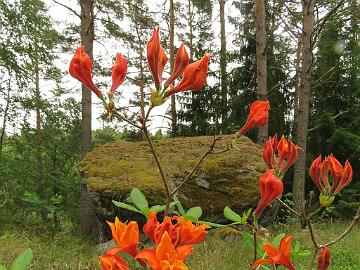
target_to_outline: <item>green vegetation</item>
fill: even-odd
[[[54,269],[82,269],[97,269],[97,261],[96,256],[99,254],[95,244],[88,239],[82,238],[75,232],[71,233],[49,234],[36,234],[30,231],[22,231],[18,229],[5,230],[3,229],[0,234],[0,263],[9,263],[26,248],[31,247],[34,253],[34,261],[30,268],[31,270]],[[221,233],[211,232],[209,236],[204,243],[199,245],[194,253],[190,258],[188,262],[191,270],[236,270],[249,269],[248,266],[251,262],[252,252],[240,237],[238,233],[227,232],[226,237]],[[332,259],[332,269],[341,270],[355,270],[360,264],[360,228],[358,225],[348,236],[345,240],[338,243],[331,247]],[[273,228],[275,232],[284,232],[289,235],[293,235],[297,238],[293,240],[292,247],[298,242],[302,249],[311,249],[312,245],[308,232],[299,228],[298,224],[288,224],[286,225],[279,225]],[[326,241],[331,239],[342,233],[348,224],[343,222],[338,222],[334,223],[323,223],[315,224],[316,233],[321,241]],[[307,269],[307,259],[302,260],[295,260],[294,264],[297,270],[303,270]]]

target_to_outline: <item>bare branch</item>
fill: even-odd
[[[81,18],[80,14],[75,10],[68,6],[63,4],[64,3],[59,2],[56,0],[52,0],[53,2],[67,9],[73,13],[75,15],[80,18]]]

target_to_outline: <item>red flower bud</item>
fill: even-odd
[[[96,87],[92,80],[92,63],[88,54],[84,51],[84,47],[80,45],[76,50],[74,55],[70,63],[69,70],[70,75],[78,80],[86,86],[95,93],[98,97],[102,98],[102,94],[100,90]]]
[[[115,90],[124,82],[127,71],[127,63],[126,59],[121,53],[117,53],[116,57],[116,61],[112,69],[112,85],[110,89],[109,94],[114,94]]]
[[[286,159],[287,161],[284,167],[281,168],[281,171],[284,172],[291,166],[293,165],[296,160],[298,156],[298,149],[303,150],[303,149],[297,146],[289,140],[288,142],[287,157]]]
[[[265,172],[262,176],[259,181],[259,185],[261,193],[261,198],[257,207],[255,210],[255,214],[259,217],[263,210],[266,206],[267,206],[275,199],[281,195],[282,195],[283,191],[283,184],[281,180],[274,176],[274,171],[275,170],[271,169]]]
[[[310,167],[310,174],[311,178],[321,192],[324,191],[325,188],[321,181],[320,177],[320,173],[322,165],[322,159],[321,155],[313,161]]]
[[[155,85],[157,89],[160,89],[161,85],[162,75],[165,65],[167,61],[167,57],[164,50],[161,46],[160,41],[159,31],[159,27],[155,27],[153,33],[153,34],[149,41],[147,45],[147,57],[148,65],[153,77]]]
[[[167,87],[172,84],[175,80],[176,79],[183,74],[186,67],[188,66],[189,62],[189,57],[185,47],[183,43],[182,43],[179,48],[175,56],[174,67],[174,69],[172,73],[168,79],[165,83],[165,87]]]
[[[353,172],[351,164],[347,160],[345,163],[344,170],[343,168],[341,180],[339,184],[335,189],[335,193],[338,192],[348,185],[349,185],[351,181],[353,176]],[[333,189],[332,190],[333,192]]]
[[[282,136],[277,146],[278,156],[278,158],[277,167],[280,168],[282,163],[286,158],[288,155],[288,143],[285,138],[286,137]]]
[[[333,188],[335,185],[335,189],[338,186],[341,180],[342,176],[343,167],[339,161],[331,154],[328,158],[329,162],[330,170],[330,172],[334,181],[334,183]]]
[[[210,54],[205,54],[202,59],[188,65],[185,69],[184,74],[182,79],[178,85],[167,90],[164,95],[166,97],[179,92],[182,91],[190,90],[195,92],[201,90],[205,84],[208,71],[208,66],[210,59]]]
[[[269,101],[256,101],[252,103],[250,107],[250,111],[249,115],[245,124],[238,132],[239,136],[244,134],[249,130],[257,126],[265,126],[268,120],[268,113],[270,106]]]
[[[318,261],[317,270],[327,270],[329,268],[330,264],[330,260],[331,256],[330,251],[328,247],[324,247],[320,254],[319,253]]]
[[[269,137],[269,139],[265,142],[263,150],[263,159],[270,169],[274,168],[275,166],[275,151],[278,143],[277,140],[277,134],[275,134],[275,136],[273,138]]]

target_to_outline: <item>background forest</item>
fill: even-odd
[[[360,203],[360,23],[360,0],[317,0],[314,10],[314,27],[308,44],[302,34],[304,19],[300,1],[266,1],[262,15],[254,11],[258,1],[246,0],[178,0],[174,1],[116,0],[45,1],[39,0],[0,0],[0,227],[14,226],[44,230],[71,230],[79,225],[81,181],[76,165],[92,148],[116,140],[143,140],[142,135],[124,123],[114,126],[103,111],[96,109],[91,113],[91,104],[97,102],[88,89],[84,89],[68,77],[68,63],[76,47],[81,43],[92,58],[94,54],[94,72],[98,84],[105,88],[109,83],[110,67],[117,50],[128,58],[129,71],[125,86],[119,92],[117,99],[123,113],[136,120],[141,113],[141,108],[148,103],[151,75],[147,68],[145,46],[154,26],[161,25],[163,45],[167,52],[174,52],[182,40],[188,49],[191,61],[198,59],[207,51],[211,56],[208,84],[199,94],[182,93],[166,103],[164,115],[152,121],[152,134],[158,141],[164,137],[233,134],[245,122],[251,102],[258,99],[268,99],[271,104],[268,130],[250,131],[251,139],[261,144],[265,137],[283,134],[303,147],[300,136],[305,134],[306,156],[300,159],[308,165],[319,155],[334,154],[342,164],[348,158],[354,169],[353,181],[332,206],[326,210],[325,215],[341,219],[351,217]],[[288,199],[303,186],[306,193],[316,186],[310,181],[301,182],[301,177],[308,177],[308,173],[301,176],[289,172],[285,182]],[[256,25],[265,21],[265,40],[256,35]],[[257,73],[260,65],[263,69],[263,81]],[[308,110],[304,119],[304,102],[308,102]],[[305,74],[310,85],[307,90],[304,84]],[[304,61],[306,52],[310,53],[310,62]],[[262,63],[258,62],[261,55],[266,56]],[[172,19],[175,30],[170,29]],[[257,51],[262,44],[262,52]]]

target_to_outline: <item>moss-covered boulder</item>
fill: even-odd
[[[148,198],[150,205],[163,203],[165,195],[161,179],[150,149],[146,142],[135,142],[119,141],[101,146],[88,154],[78,167],[86,181],[88,190],[97,216],[104,219],[113,217],[118,212],[111,202],[112,199],[126,201],[128,195],[133,187],[139,188]],[[262,161],[260,147],[244,136],[233,150],[224,153],[208,156],[189,180],[181,189],[178,196],[185,207],[201,206],[206,217],[215,220],[222,215],[224,206],[228,206],[236,210],[241,210],[254,204],[259,196],[258,189],[258,179],[265,168]],[[204,152],[208,150],[213,138],[208,136],[200,137],[174,138],[153,142],[167,178],[174,184],[179,183],[192,169]],[[215,150],[220,150],[226,148],[226,142],[231,142],[231,137],[227,136],[217,143]]]

